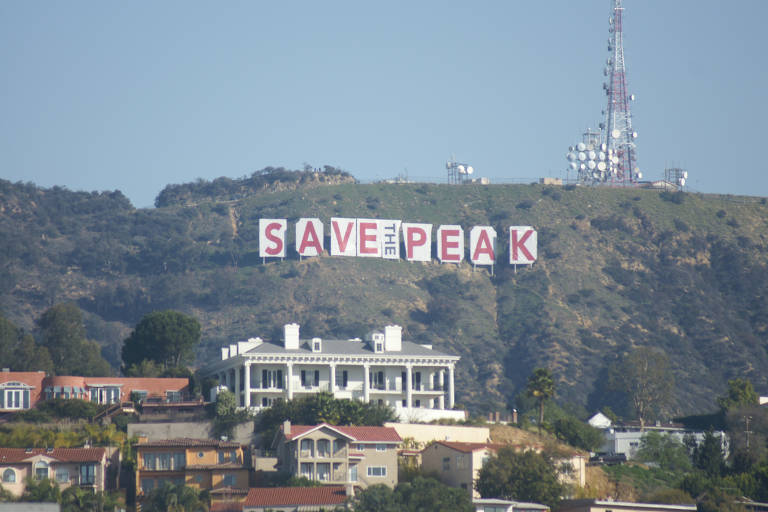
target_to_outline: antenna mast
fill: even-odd
[[[609,180],[627,183],[637,182],[641,177],[639,170],[636,166],[636,147],[634,140],[637,136],[637,132],[633,132],[630,105],[630,101],[634,100],[634,95],[628,94],[628,90],[623,45],[623,13],[622,0],[612,0],[612,12],[609,22],[609,32],[611,36],[608,41],[608,49],[610,53],[604,73],[609,80],[602,85],[607,97],[607,107],[604,112],[605,122],[601,123],[602,139],[607,145],[609,154],[612,155]]]

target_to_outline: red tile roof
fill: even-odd
[[[239,502],[217,502],[211,504],[209,508],[209,512],[242,512],[243,508],[243,503]]]
[[[285,487],[263,488],[251,488],[243,504],[244,507],[298,506],[305,505],[338,505],[344,503],[347,497],[344,486],[324,486],[320,487]]]
[[[293,440],[298,438],[311,431],[321,428],[329,428],[337,431],[349,437],[358,442],[381,442],[398,443],[402,441],[396,430],[390,427],[370,426],[337,426],[324,423],[323,424],[311,426],[305,425],[291,425],[289,434],[284,437],[289,440]]]
[[[198,447],[231,448],[239,448],[241,445],[235,442],[223,441],[208,439],[177,438],[173,439],[150,441],[138,444],[137,447],[181,447],[185,448]]]
[[[35,448],[31,449],[17,448],[0,448],[0,464],[19,463],[27,460],[38,455],[42,455],[52,458],[61,462],[98,462],[102,460],[105,455],[105,448],[55,448],[51,450],[44,448]]]
[[[467,453],[471,453],[475,451],[487,449],[495,451],[504,446],[503,444],[485,443],[459,442],[440,441],[436,441],[436,443],[461,452]]]

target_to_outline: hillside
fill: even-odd
[[[636,189],[600,189],[530,185],[355,184],[348,176],[303,178],[289,185],[244,187],[229,179],[223,192],[206,201],[207,182],[166,188],[160,196],[165,207],[136,210],[121,193],[86,193],[0,181],[0,311],[16,324],[32,331],[35,318],[52,304],[72,300],[85,312],[89,336],[102,344],[104,357],[118,367],[120,343],[145,312],[171,308],[195,315],[204,326],[200,360],[216,354],[219,344],[256,335],[277,340],[282,324],[294,320],[302,325],[302,336],[362,336],[371,328],[394,322],[404,326],[406,337],[463,356],[457,374],[458,401],[476,412],[509,406],[533,367],[548,366],[557,375],[559,400],[593,408],[606,404],[617,407],[616,397],[605,390],[605,372],[620,354],[635,346],[655,346],[669,354],[677,382],[674,406],[667,413],[687,413],[709,410],[729,377],[746,375],[760,391],[768,391],[768,273],[766,269],[768,206],[763,199],[665,193]],[[293,221],[301,217],[318,217],[326,223],[331,216],[387,218],[438,224],[493,225],[500,235],[500,258],[507,257],[503,234],[510,225],[534,225],[539,231],[539,260],[534,267],[515,270],[505,263],[498,265],[494,274],[470,266],[369,259],[329,257],[262,262],[258,255],[258,218],[289,218],[289,247],[293,245]]]

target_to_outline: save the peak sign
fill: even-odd
[[[328,233],[330,240],[330,256],[364,257],[390,259],[400,259],[404,257],[407,261],[429,261],[433,260],[432,247],[433,224],[409,223],[398,220],[339,218],[330,218]],[[295,225],[295,251],[301,257],[320,256],[325,250],[325,227],[322,221],[316,218],[300,218]],[[259,249],[261,258],[284,258],[286,254],[288,223],[286,219],[259,219]],[[436,231],[436,258],[443,263],[461,263],[467,255],[464,229],[458,225],[439,225]],[[497,260],[496,231],[492,226],[473,226],[469,232],[468,260],[475,265],[495,265]],[[511,226],[509,230],[509,263],[515,265],[528,265],[537,260],[537,233],[531,226]]]

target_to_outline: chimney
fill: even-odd
[[[287,350],[299,350],[299,324],[294,323],[290,324],[284,324],[284,348]]]
[[[500,413],[501,412],[497,411],[495,413],[495,421],[496,423],[500,423]]]
[[[402,327],[395,325],[385,326],[384,340],[385,350],[387,352],[394,351],[398,352],[402,350]]]
[[[286,437],[290,435],[291,433],[291,424],[290,420],[285,420],[283,423],[283,433]]]
[[[221,347],[221,359],[224,360],[228,359],[229,357],[229,347],[227,346],[223,347]]]
[[[518,422],[518,411],[515,407],[512,411],[512,422],[513,424],[517,424]]]

